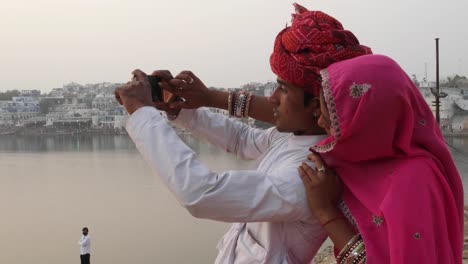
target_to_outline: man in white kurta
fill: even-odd
[[[91,244],[91,239],[89,234],[87,233],[89,232],[87,227],[84,227],[82,230],[82,235],[78,243],[80,246],[80,258],[81,264],[90,264]]]
[[[195,110],[182,110],[174,123],[189,130],[196,136],[201,137],[216,145],[245,159],[256,159],[258,164],[255,170],[233,170],[220,173],[211,170],[199,161],[195,153],[185,145],[158,110],[149,106],[138,108],[131,116],[127,124],[127,130],[142,155],[185,208],[195,217],[235,223],[218,243],[219,254],[215,263],[309,263],[323,242],[326,236],[319,222],[312,217],[307,205],[304,187],[298,173],[298,168],[309,153],[309,147],[322,138],[322,136],[297,136],[292,133],[281,133],[275,128],[264,130],[256,129],[203,108]]]
[[[335,62],[362,55],[362,48],[354,35],[344,29],[338,21],[321,12],[310,11],[296,4],[296,13],[293,17],[291,26],[282,30],[276,38],[270,64],[272,71],[276,74],[279,85],[268,99],[258,96],[251,97],[251,105],[247,106],[231,93],[208,89],[192,72],[183,71],[173,79],[169,72],[159,71],[152,74],[165,80],[158,85],[181,99],[174,103],[157,103],[157,107],[166,111],[171,115],[178,115],[174,123],[191,131],[195,136],[203,138],[223,149],[245,159],[254,159],[258,161],[255,170],[233,170],[220,173],[213,171],[197,160],[196,154],[181,141],[169,124],[154,107],[155,103],[151,101],[151,88],[146,74],[138,70],[134,71],[135,80],[116,90],[116,97],[131,115],[126,128],[139,151],[184,207],[195,217],[235,223],[218,244],[219,253],[215,263],[310,263],[326,236],[321,225],[309,212],[303,185],[297,169],[306,160],[310,147],[319,141],[325,133],[317,124],[320,112],[318,98],[321,85],[320,71]],[[234,121],[222,115],[209,112],[204,106],[226,109],[238,116],[245,112],[251,117],[275,124],[275,128],[260,130]],[[184,108],[180,113],[170,110]]]

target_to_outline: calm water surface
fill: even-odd
[[[2,214],[0,218],[0,263],[21,264],[41,263],[48,264],[58,264],[79,263],[79,248],[77,244],[82,226],[89,226],[92,239],[92,263],[106,264],[195,263],[212,263],[217,253],[215,245],[227,228],[227,224],[195,219],[179,206],[172,195],[143,161],[133,144],[126,136],[50,137],[25,137],[1,136],[0,141],[0,210]],[[201,160],[215,170],[244,169],[252,166],[212,146],[185,136],[184,141],[197,152]],[[468,152],[468,139],[452,138],[447,142],[458,149],[452,153],[466,184],[468,176],[468,156],[459,151]]]

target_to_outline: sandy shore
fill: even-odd
[[[317,255],[314,260],[316,264],[335,264],[336,262],[333,252],[333,248],[332,245],[324,245],[320,252]],[[465,220],[464,225],[465,225],[464,232],[464,245],[463,260],[463,264],[468,264],[468,207],[465,207],[464,216]]]

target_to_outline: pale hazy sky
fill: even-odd
[[[114,82],[124,82],[128,80],[132,69],[139,68],[147,72],[157,69],[169,69],[175,73],[187,69],[194,71],[208,86],[229,87],[239,86],[248,82],[274,80],[268,61],[276,34],[290,21],[290,15],[293,11],[292,1],[276,0],[191,0],[9,0],[0,0],[0,91],[11,89],[39,89],[45,92],[72,81],[81,83]],[[353,31],[362,44],[370,46],[374,52],[391,56],[410,74],[423,78],[427,62],[429,80],[435,79],[435,37],[440,37],[441,75],[458,74],[468,75],[468,0],[455,0],[303,0],[297,2],[310,9],[321,10],[339,19],[346,29]]]

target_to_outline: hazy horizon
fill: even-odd
[[[132,0],[112,1],[70,0],[66,1],[50,0],[18,0],[3,3],[0,12],[0,69],[2,73],[0,80],[0,91],[11,90],[37,89],[45,92],[73,81],[81,84],[105,82],[121,83],[129,80],[132,69],[139,68],[147,72],[157,69],[169,69],[175,74],[186,69],[194,71],[208,86],[225,87],[235,87],[253,81],[263,82],[276,79],[270,69],[268,61],[276,34],[290,21],[290,15],[293,11],[292,1],[241,0],[235,1],[216,1],[212,0],[184,1]],[[468,9],[468,2],[463,0],[435,1],[382,1],[360,0],[338,1],[329,0],[325,1],[297,1],[311,10],[321,10],[340,20],[345,28],[353,31],[363,45],[370,46],[375,53],[388,55],[397,61],[409,75],[416,74],[420,80],[425,76],[425,62],[429,81],[435,79],[435,38],[440,37],[440,62],[441,78],[453,74],[468,75],[468,20],[462,18]]]

